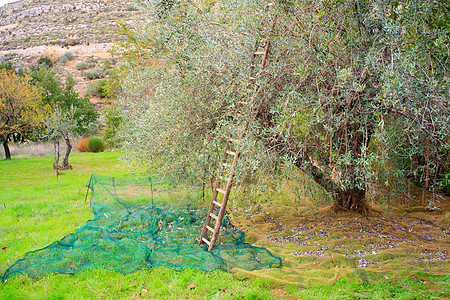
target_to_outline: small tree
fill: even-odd
[[[33,70],[32,75],[35,85],[41,88],[42,101],[50,106],[54,110],[59,109],[63,112],[70,112],[73,106],[77,108],[74,114],[77,126],[72,130],[79,134],[86,134],[90,132],[86,131],[94,128],[91,125],[98,119],[98,113],[90,102],[88,97],[80,97],[78,93],[74,90],[75,80],[72,76],[67,76],[64,86],[54,71],[50,69],[40,68]]]
[[[75,119],[75,114],[76,108],[72,107],[68,112],[64,112],[60,109],[56,109],[44,123],[47,129],[48,135],[44,136],[54,141],[55,159],[53,163],[53,167],[55,170],[68,169],[72,169],[72,167],[69,163],[69,157],[72,147],[70,140],[69,135],[73,133],[73,129],[76,127],[77,123]],[[63,138],[66,144],[67,148],[61,166],[59,163],[60,152],[59,141],[60,138]]]
[[[27,75],[21,76],[17,75],[14,71],[5,69],[0,69],[0,138],[2,141],[6,158],[10,160],[11,156],[8,144],[11,135],[15,134],[22,134],[34,128],[40,127],[48,112],[47,106],[42,104],[40,100],[40,90],[32,84],[31,77]]]

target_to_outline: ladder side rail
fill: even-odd
[[[204,243],[203,238],[206,238],[208,229],[207,228],[209,225],[211,221],[211,214],[214,210],[215,204],[214,202],[217,200],[218,192],[217,190],[220,186],[220,177],[223,173],[223,168],[221,168],[221,174],[217,177],[214,185],[212,198],[210,204],[205,222],[202,231],[200,239],[199,244],[200,245]],[[222,155],[221,166],[225,161],[226,163],[228,155],[227,152],[230,146],[230,142],[228,141],[227,141],[224,152],[223,157]]]
[[[211,214],[214,210],[214,205],[215,207],[214,201],[216,201],[218,194],[217,188],[218,188],[219,183],[220,182],[216,181],[213,193],[212,199],[210,203],[210,207],[209,207],[207,215],[202,231],[200,239],[199,244],[200,245],[204,243],[203,238],[206,238],[208,229],[207,228],[211,221]]]
[[[228,153],[231,141],[229,139],[226,144],[225,149],[220,166],[220,175],[217,177],[210,206],[200,240],[199,245],[204,243],[208,245],[208,251],[212,250],[217,239],[220,229],[222,220],[224,216],[228,199],[233,183],[234,173],[240,153],[240,150],[235,151],[234,158],[229,174],[225,191],[220,189],[220,180],[224,179],[222,175],[224,174],[228,155],[233,155]],[[270,40],[267,39],[263,52],[258,52],[258,44],[255,45],[255,49],[253,52],[252,59],[250,80],[254,82],[254,90],[253,95],[248,103],[248,107],[250,114],[251,114],[253,104],[257,96],[259,88],[256,78],[259,75],[252,76],[255,70],[255,66],[257,66],[254,62],[256,59],[257,55],[264,55],[259,66],[261,71],[265,66],[268,58],[270,45]],[[211,239],[207,241],[207,231],[212,229],[209,225],[212,217],[211,216],[215,206],[218,204],[217,197],[219,190],[224,194],[218,216],[214,216],[215,220],[216,220]],[[251,124],[248,120],[240,136],[241,140],[244,136],[246,131]],[[270,27],[270,32],[272,33],[274,29],[278,15],[275,16]],[[255,114],[252,119],[253,121],[257,115]],[[271,2],[268,7],[274,4]]]
[[[232,171],[229,176],[224,196],[222,201],[222,205],[219,212],[218,219],[218,220],[215,225],[213,234],[211,240],[211,242],[208,248],[208,251],[211,251],[213,248],[217,239],[220,230],[221,224],[221,222],[224,216],[226,209],[227,202],[230,194],[233,182],[234,175],[234,171],[241,151],[237,150],[232,165]]]

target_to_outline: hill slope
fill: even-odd
[[[83,1],[63,0],[22,0],[0,7],[0,50],[9,50],[22,49],[40,45],[54,45],[63,46],[79,44],[86,44],[112,42],[117,40],[116,30],[117,26],[116,21],[120,19],[129,20],[137,13],[130,0],[87,0]]]

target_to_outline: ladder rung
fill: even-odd
[[[220,207],[222,206],[222,204],[216,201],[213,201],[214,204]]]
[[[216,220],[218,220],[218,216],[217,216],[212,213],[210,213],[210,217],[211,217]]]
[[[209,246],[211,244],[210,241],[209,242],[206,238],[202,238],[203,243],[204,242]]]
[[[216,191],[220,193],[224,194],[227,193],[223,190],[219,188],[216,188]]]
[[[214,232],[214,229],[211,227],[207,225],[206,227],[209,231]]]
[[[228,155],[235,156],[236,154],[236,152],[231,151],[227,150],[226,152]]]
[[[248,78],[251,80],[256,80],[256,78],[251,76]]]
[[[258,51],[253,53],[255,54],[253,55],[264,55],[265,53],[265,51]]]

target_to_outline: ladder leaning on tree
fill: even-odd
[[[199,241],[199,245],[204,244],[208,245],[208,252],[213,249],[217,239],[222,221],[225,213],[227,202],[229,197],[233,182],[235,170],[239,158],[240,152],[238,149],[239,142],[245,134],[250,122],[248,122],[238,139],[229,138],[226,143],[222,158],[218,172],[219,174],[215,182],[212,197],[209,208]],[[257,95],[259,86],[256,80],[262,70],[265,66],[269,55],[270,39],[259,40],[256,44],[252,56],[250,81],[254,86],[253,94],[250,101],[245,103],[251,113],[253,103]],[[276,22],[276,16],[275,14],[269,28],[269,33],[272,33]],[[218,194],[223,194],[221,203],[218,198]],[[218,214],[214,214],[215,208],[219,208]],[[270,3],[267,6],[268,8],[274,4]],[[212,234],[208,239],[208,232]],[[232,158],[232,162],[229,162],[229,158]],[[213,221],[215,225],[211,226]]]

